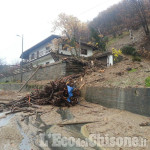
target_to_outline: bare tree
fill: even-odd
[[[78,18],[71,15],[67,15],[64,13],[62,13],[58,15],[58,19],[54,21],[54,25],[53,27],[54,31],[57,30],[62,31],[62,35],[63,35],[68,38],[67,39],[62,37],[62,41],[59,42],[61,43],[65,43],[65,47],[66,47],[70,50],[71,54],[72,54],[78,57],[80,56],[81,45],[81,41],[88,42],[89,38],[90,32],[88,28],[87,23],[85,23],[81,22]],[[72,50],[75,51],[75,54],[73,54]]]
[[[147,21],[144,9],[144,5],[142,0],[131,0],[133,3],[136,9],[140,19],[142,25],[144,29],[146,35],[150,35],[150,32]]]

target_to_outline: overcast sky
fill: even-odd
[[[112,5],[119,2],[121,0],[0,0],[0,58],[5,58],[8,64],[9,63],[14,63],[18,60],[21,53],[21,38],[15,35],[18,35],[16,34],[22,35],[23,33],[24,37],[24,51],[31,47],[42,40],[54,33],[51,32],[52,28],[52,22],[57,18],[58,14],[62,13],[63,12],[69,15],[73,15],[77,17],[82,21],[89,21],[91,20],[98,15],[98,13],[106,9]]]

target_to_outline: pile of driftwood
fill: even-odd
[[[13,101],[5,105],[5,108],[8,109],[8,108],[13,111],[16,110],[20,110],[20,108],[30,107],[34,107],[38,105],[47,105],[62,106],[67,106],[69,107],[78,104],[78,99],[80,96],[80,90],[77,88],[75,88],[75,82],[76,78],[80,77],[82,75],[80,74],[76,75],[71,75],[67,77],[65,77],[55,81],[51,81],[50,83],[45,86],[43,90],[36,89],[36,91],[35,92],[31,92],[31,94],[18,100]],[[69,95],[68,96],[68,92],[67,85],[73,87],[74,87],[73,94],[73,96],[69,99],[71,100],[70,103],[67,99]]]
[[[66,57],[68,58],[63,58],[63,61],[70,63],[80,64],[82,66],[88,66],[89,64],[90,63],[86,60],[82,58],[70,57]]]

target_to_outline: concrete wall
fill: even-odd
[[[150,116],[150,88],[111,88],[93,87],[86,87],[84,91],[84,95],[85,99],[89,102],[100,104],[106,107],[115,108],[116,108],[129,111],[135,113],[147,116]]]
[[[54,63],[42,68],[43,69],[39,69],[37,73],[33,76],[32,80],[36,80],[40,81],[41,80],[54,80],[58,78],[66,75],[66,63],[60,62],[56,62],[58,63]],[[16,81],[20,81],[21,75],[19,74],[15,74],[17,75],[9,76],[11,77],[0,78],[0,82],[5,82],[7,81],[11,82]],[[26,72],[23,73],[23,80],[25,81],[34,73],[36,69],[34,70],[33,70]]]
[[[113,66],[113,55],[109,55],[107,58],[107,66]]]

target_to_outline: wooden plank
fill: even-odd
[[[30,77],[19,90],[18,92],[20,92],[23,88],[29,81],[37,72],[41,67],[40,65],[36,70]]]

